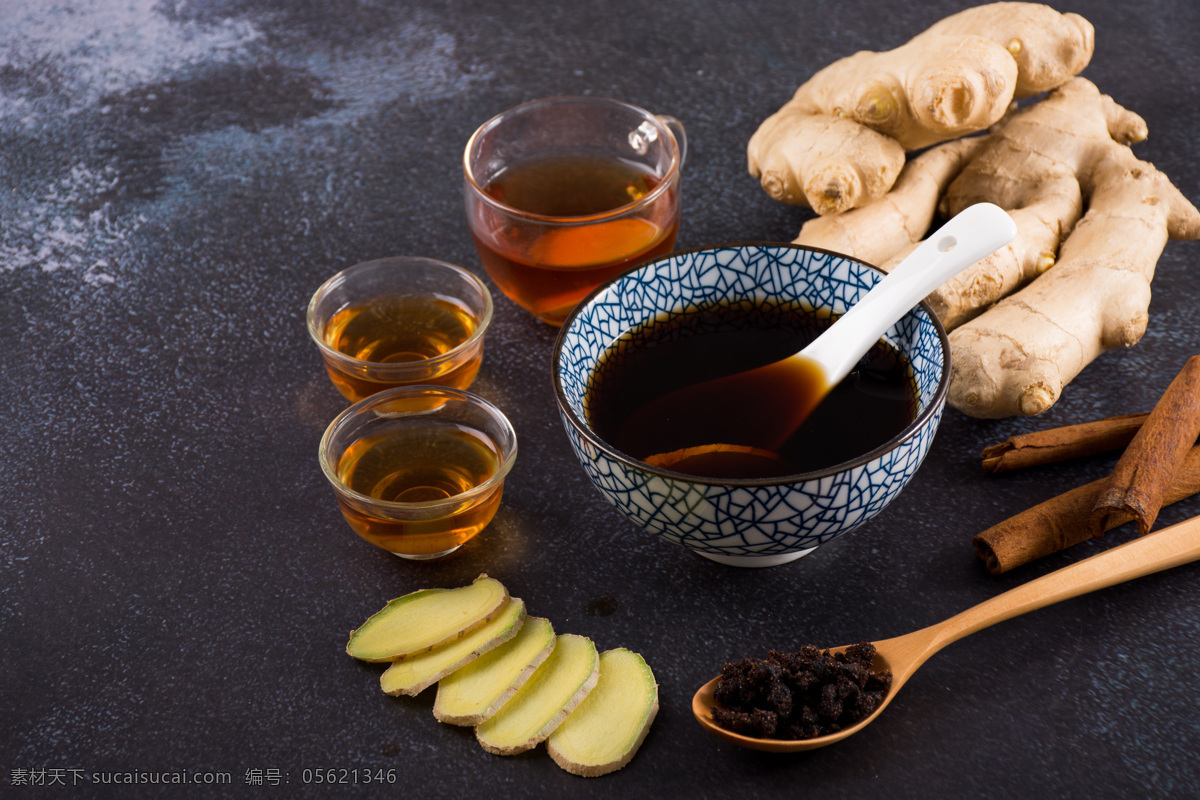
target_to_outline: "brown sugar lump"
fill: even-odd
[[[862,642],[837,653],[808,645],[793,653],[768,652],[768,659],[744,659],[724,666],[714,695],[718,705],[713,707],[713,718],[721,726],[736,733],[760,738],[809,739],[834,733],[869,716],[882,702],[891,684],[891,672],[873,670],[875,647],[868,642]]]

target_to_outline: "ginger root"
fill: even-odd
[[[984,141],[982,136],[955,140],[929,149],[907,163],[890,191],[870,203],[841,213],[815,217],[804,223],[794,243],[851,255],[860,260],[881,267],[894,262],[897,253],[906,253],[922,240],[932,224],[941,195]]]
[[[952,366],[948,403],[971,416],[990,418],[1042,413],[1058,400],[1064,386],[1101,353],[1138,342],[1146,326],[1150,281],[1167,239],[1200,239],[1200,214],[1163,174],[1134,156],[1128,144],[1146,138],[1146,123],[1082,78],[1074,78],[1041,101],[1012,115],[987,135],[942,144],[909,161],[890,193],[860,208],[806,222],[795,242],[850,254],[888,270],[915,248],[934,218],[939,195],[942,214],[952,215],[977,202],[991,202],[1011,213],[1019,233],[1009,245],[971,266],[933,292],[926,300],[951,334]]]
[[[1064,386],[1101,353],[1138,342],[1146,327],[1152,275],[1168,239],[1200,239],[1200,212],[1155,167],[1136,158],[1129,145],[1147,138],[1146,122],[1076,74],[1088,63],[1094,46],[1092,26],[1085,19],[1032,3],[1004,2],[969,9],[937,23],[903,47],[887,53],[861,53],[831,65],[803,86],[781,112],[796,131],[804,114],[843,116],[888,134],[907,150],[971,126],[933,125],[911,103],[933,91],[930,64],[963,70],[958,83],[965,120],[987,105],[995,114],[1003,94],[977,95],[968,90],[989,61],[981,54],[969,69],[947,58],[946,41],[980,37],[1005,48],[1016,64],[1010,100],[1050,90],[1045,99],[1018,109],[1016,102],[982,135],[950,140],[913,157],[901,169],[893,186],[877,197],[864,190],[828,214],[828,207],[805,198],[821,216],[806,221],[794,243],[844,253],[889,270],[916,247],[939,214],[949,217],[978,202],[991,202],[1007,210],[1019,229],[1011,243],[939,287],[926,300],[950,333],[952,369],[948,403],[971,416],[989,418],[1042,413],[1058,400]],[[764,186],[812,187],[804,183],[802,165],[797,176],[782,178],[780,152],[787,149],[791,165],[801,162],[796,144],[769,141],[787,129],[768,120],[751,141],[751,171],[762,170]],[[862,173],[876,164],[855,145],[823,160],[841,159]],[[908,104],[895,116],[879,112]],[[902,87],[886,101],[886,86]]]
[[[821,215],[859,207],[888,191],[904,163],[895,152],[914,150],[986,129],[1001,119],[1014,99],[1058,86],[1085,67],[1093,53],[1093,28],[1084,18],[1035,3],[1001,2],[968,9],[943,20],[896,49],[883,52],[861,51],[823,68],[798,88],[791,100],[757,129],[747,148],[749,169],[771,196],[781,201],[809,206]],[[798,137],[806,141],[814,128],[833,132],[832,119],[840,119],[836,135],[844,139],[836,151],[795,142]],[[852,135],[845,131],[864,127],[893,141],[893,146],[862,131]]]
[[[819,214],[830,214],[852,207],[863,197],[876,197],[886,192],[895,182],[905,163],[905,150],[896,140],[844,117],[808,113],[801,110],[785,107],[763,123],[749,143],[748,154],[752,171],[772,197],[787,202],[799,202],[801,198]],[[844,157],[847,152],[855,154],[854,161]]]
[[[999,2],[962,11],[945,18],[927,29],[930,35],[958,36],[979,35],[1004,46],[1017,64],[1017,83],[1013,98],[1030,97],[1060,86],[1087,67],[1094,49],[1094,28],[1084,17],[1073,13],[1061,14],[1047,5],[1022,2]]]
[[[1049,95],[1046,99],[1012,116],[993,132],[947,189],[940,208],[950,216],[978,202],[992,202],[1011,213],[1019,233],[1009,245],[967,269],[938,289],[928,300],[947,329],[953,329],[1053,266],[1061,241],[1082,216],[1085,196],[1091,193],[1092,171],[1109,153],[1129,150],[1125,145],[1146,139],[1146,123],[1137,115],[1123,108],[1084,78],[1075,78]]]
[[[1089,176],[1092,188],[1088,210],[1062,246],[1056,265],[1025,287],[951,333],[951,381],[948,403],[973,417],[990,418],[1042,413],[1058,399],[1064,386],[1101,352],[1136,344],[1146,329],[1152,276],[1168,238],[1191,240],[1200,238],[1200,212],[1152,165],[1139,160],[1126,146],[1109,147]]]

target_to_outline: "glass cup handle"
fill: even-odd
[[[662,124],[672,132],[678,144],[680,152],[679,166],[682,168],[686,160],[687,152],[687,140],[686,133],[682,124],[678,119],[672,116],[659,114],[655,116]]]

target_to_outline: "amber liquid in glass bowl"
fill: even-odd
[[[480,324],[479,318],[463,305],[450,299],[431,295],[398,295],[375,298],[365,303],[344,308],[330,318],[324,329],[324,339],[329,346],[350,358],[375,365],[418,365],[422,362],[442,357],[472,337]],[[465,389],[472,383],[480,367],[483,352],[481,348],[465,361],[447,361],[405,376],[405,380],[368,379],[331,358],[325,358],[327,371],[336,388],[350,400],[356,401],[388,387],[421,383],[442,385]]]
[[[473,490],[498,472],[502,459],[497,445],[483,432],[453,422],[415,419],[399,420],[382,431],[362,438],[350,445],[337,462],[337,476],[354,492],[387,503],[417,504],[446,500]],[[502,484],[442,516],[427,519],[418,514],[377,512],[372,514],[339,497],[341,511],[353,530],[372,544],[392,552],[413,556],[438,554],[457,547],[474,537],[491,521],[498,508],[502,493]]]
[[[670,253],[675,243],[679,220],[678,186],[674,186],[642,212],[614,217],[607,214],[643,199],[658,187],[662,179],[646,166],[610,156],[599,156],[581,152],[566,152],[517,162],[501,170],[482,188],[485,194],[503,205],[530,214],[559,219],[576,218],[577,223],[541,224],[508,219],[501,212],[482,204],[477,209],[478,218],[470,229],[485,270],[504,294],[545,322],[561,324],[573,308],[596,287],[639,262]],[[589,215],[603,218],[587,222]]]

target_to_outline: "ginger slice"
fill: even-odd
[[[488,752],[499,755],[514,755],[531,749],[547,738],[580,703],[595,686],[599,677],[599,659],[594,643],[588,638],[572,634],[557,635],[553,652],[525,684],[494,716],[477,726],[476,735],[482,747]]]
[[[648,732],[658,710],[658,688],[652,671],[641,656],[624,648],[605,651],[599,656],[600,676],[596,687],[547,740],[547,752],[560,767],[573,774],[584,777],[595,777],[621,769],[633,758]]]
[[[483,574],[468,586],[451,589],[431,589],[417,591],[392,600],[351,634],[346,650],[349,655],[367,662],[390,661],[428,651],[457,639],[490,621],[503,609],[509,598],[507,589],[498,581]]]
[[[525,604],[520,598],[511,598],[499,615],[481,627],[448,644],[420,654],[396,661],[380,676],[381,688],[388,695],[415,695],[474,660],[516,636],[523,626],[526,616]]]
[[[525,683],[552,653],[556,639],[553,627],[549,620],[538,617],[529,617],[516,636],[465,666],[447,675],[440,680],[433,708],[434,716],[442,723],[475,726],[492,717]]]

